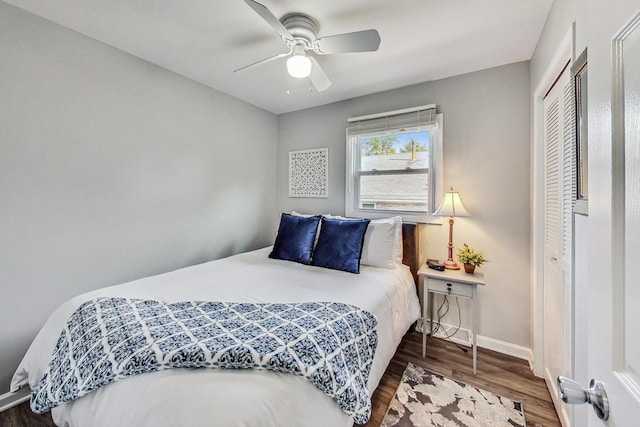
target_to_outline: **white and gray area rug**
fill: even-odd
[[[452,426],[463,426],[468,427],[481,426],[504,427],[526,426],[523,408],[521,402],[511,400],[429,371],[409,363],[404,373],[400,384],[389,406],[381,427],[397,426],[401,427]]]

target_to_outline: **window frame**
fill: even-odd
[[[437,113],[434,124],[429,125],[401,126],[381,132],[361,132],[346,136],[345,214],[349,217],[377,219],[400,215],[404,222],[429,223],[441,223],[441,217],[432,216],[437,207],[436,205],[442,197],[443,167],[443,113]],[[428,212],[422,212],[398,210],[364,209],[358,207],[359,195],[359,177],[363,175],[370,176],[379,176],[387,174],[397,174],[402,171],[381,171],[377,172],[367,171],[363,174],[359,171],[360,149],[359,144],[360,138],[383,134],[395,134],[420,130],[429,130],[430,136],[429,159],[430,163],[428,167],[429,190],[428,201],[429,208]],[[410,173],[422,173],[411,171]]]

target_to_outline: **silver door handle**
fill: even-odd
[[[556,257],[552,256],[551,255],[550,260],[553,262],[557,262],[558,260]]]
[[[589,403],[593,406],[594,411],[599,418],[606,421],[609,417],[609,405],[607,395],[602,382],[595,379],[590,380],[590,389],[583,389],[582,386],[573,380],[559,375],[557,379],[559,397],[564,402],[568,404],[578,404]]]

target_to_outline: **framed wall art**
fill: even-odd
[[[289,197],[314,198],[328,198],[328,148],[313,149],[294,151],[289,151]]]

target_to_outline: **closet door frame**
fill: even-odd
[[[531,263],[532,267],[531,284],[532,329],[533,339],[532,371],[539,377],[545,377],[545,353],[544,349],[545,339],[545,230],[545,128],[544,98],[548,93],[567,66],[572,64],[575,58],[575,24],[573,24],[566,33],[546,71],[534,92],[532,99],[532,113],[533,117],[531,155],[531,174],[532,178],[531,195],[532,199],[531,242]],[[563,357],[565,366],[573,373],[574,328],[573,321],[573,300],[572,255],[569,254],[565,267],[569,272],[569,296],[564,305],[566,312],[565,337],[568,341],[569,350]],[[570,425],[573,417],[573,409],[566,411],[557,411],[560,418],[564,425]],[[570,220],[569,239],[569,245],[573,246],[573,224]],[[548,385],[552,393],[554,389]]]

